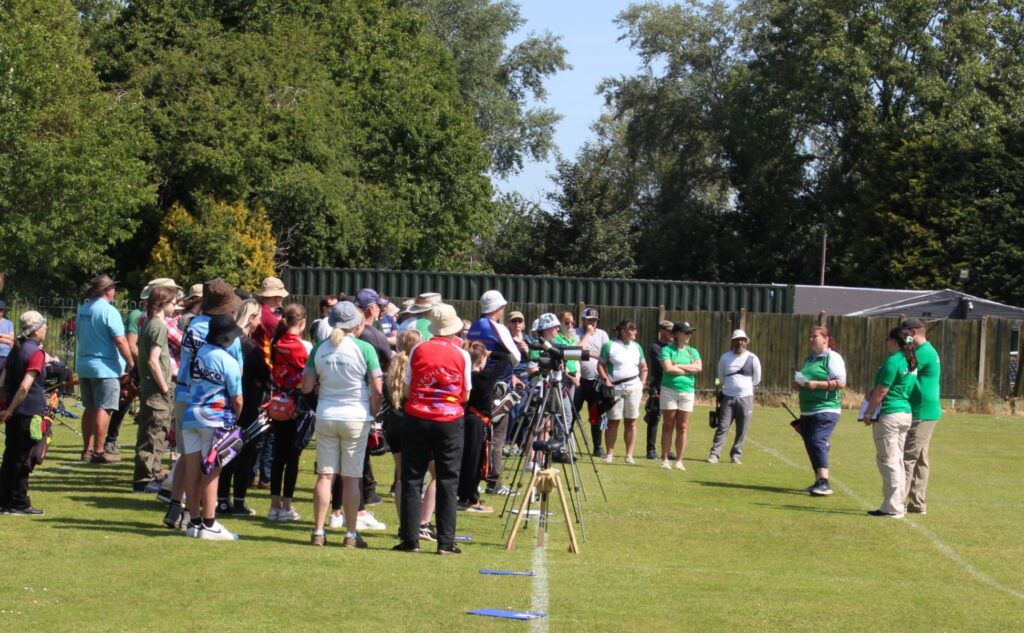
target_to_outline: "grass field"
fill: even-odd
[[[584,505],[588,539],[578,556],[569,555],[563,525],[552,524],[545,551],[533,547],[532,532],[521,534],[516,551],[504,551],[499,516],[459,516],[458,532],[474,537],[460,557],[394,553],[396,516],[389,502],[374,511],[389,527],[385,534],[368,533],[369,551],[344,550],[338,533],[327,549],[309,547],[313,451],[305,452],[296,505],[305,518],[296,525],[266,522],[267,495],[257,491],[249,501],[261,513],[252,518],[224,520],[242,539],[234,543],[190,540],[159,525],[164,508],[151,495],[130,494],[130,461],[108,468],[76,462],[78,437],[58,427],[49,459],[31,478],[32,501],[47,512],[40,518],[0,516],[0,631],[317,631],[688,631],[1024,631],[1024,510],[1020,456],[1024,449],[1024,422],[1017,418],[950,414],[940,425],[933,440],[929,514],[900,520],[871,519],[864,514],[881,500],[870,432],[847,413],[832,440],[833,497],[813,499],[797,491],[813,482],[803,449],[781,410],[758,409],[741,466],[704,462],[711,435],[703,409],[694,414],[686,472],[661,470],[657,461],[597,466],[610,500],[602,502],[588,461],[584,471],[591,499]],[[519,622],[465,615],[465,611],[484,607],[547,611],[546,620]],[[534,578],[482,576],[483,568],[538,571]],[[374,462],[384,492],[390,482],[391,460],[389,455]]]

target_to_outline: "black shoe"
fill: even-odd
[[[382,497],[378,494],[374,494],[373,496],[365,500],[364,503],[365,506],[372,506],[379,505],[383,503]]]
[[[184,509],[179,505],[171,505],[168,510],[163,519],[163,524],[170,529],[178,529],[179,527]]]
[[[418,542],[410,541],[404,541],[391,548],[393,551],[406,552],[419,552],[420,550]]]
[[[605,455],[604,451],[599,447],[598,447],[594,449],[593,454],[594,457],[603,458]]]
[[[108,442],[104,446],[104,452],[114,455],[120,454],[119,453],[118,447],[116,443]]]
[[[902,518],[905,516],[903,514],[886,512],[877,509],[868,511],[867,510],[867,514],[872,517],[887,518]]]
[[[250,516],[255,514],[255,510],[247,506],[244,501],[235,500],[233,506],[232,504],[231,513],[234,515],[246,516]]]
[[[823,478],[816,481],[817,482],[806,490],[812,496],[828,496],[834,494],[829,484],[828,480]]]
[[[40,516],[44,515],[44,511],[40,509],[30,506],[23,508],[13,508],[9,510],[9,514],[15,516]]]
[[[559,463],[571,463],[570,457],[567,453],[563,452],[558,452],[551,457],[552,461]]]
[[[658,458],[656,451],[652,450],[648,450],[650,451],[647,451],[646,459],[651,460],[657,460]]]
[[[676,461],[677,459],[677,455],[676,457],[675,453],[670,451],[668,455],[669,460],[672,461]]]
[[[457,555],[462,553],[462,550],[453,544],[448,546],[439,546],[436,552],[437,555]]]
[[[217,506],[216,511],[216,515],[221,516],[229,516],[234,514],[232,505],[225,501],[220,501]]]

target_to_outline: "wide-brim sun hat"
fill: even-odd
[[[442,303],[434,307],[430,313],[430,331],[436,336],[449,336],[458,334],[464,329],[464,324],[462,320],[458,315],[454,307],[449,304]]]
[[[256,296],[263,298],[279,297],[283,298],[289,296],[289,295],[282,281],[276,277],[267,277],[262,282],[260,290]]]
[[[190,286],[188,294],[181,300],[186,301],[191,301],[197,299],[201,299],[203,295],[203,284],[197,283]]]
[[[119,282],[113,279],[108,274],[101,274],[94,278],[90,281],[89,296],[94,297],[98,297],[103,294],[109,289],[117,286]]]
[[[140,294],[140,299],[148,299],[154,289],[158,287],[164,287],[176,289],[178,297],[179,299],[183,290],[172,278],[158,278],[150,281],[144,288]]]
[[[226,282],[218,279],[209,281],[204,285],[201,303],[201,312],[211,316],[226,315],[233,316],[241,303],[232,286]]]
[[[482,314],[490,314],[499,310],[508,303],[499,290],[487,290],[482,296],[480,300]]]
[[[405,311],[409,314],[421,314],[429,312],[436,306],[442,304],[442,296],[438,293],[421,293]]]
[[[332,307],[331,311],[328,316],[328,324],[333,328],[339,328],[349,330],[353,329],[365,320],[359,313],[355,304],[350,301],[340,301]]]

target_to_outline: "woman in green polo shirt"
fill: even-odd
[[[902,518],[905,513],[904,498],[905,474],[903,459],[905,440],[912,423],[912,412],[910,397],[916,383],[918,366],[912,332],[905,328],[893,328],[885,341],[889,355],[876,373],[875,386],[868,395],[867,412],[880,411],[876,420],[872,415],[865,416],[864,423],[871,426],[876,449],[876,461],[882,480],[883,501],[879,508],[868,512],[871,517]]]
[[[814,496],[825,496],[833,494],[828,480],[829,468],[830,437],[839,421],[841,410],[841,391],[846,381],[846,369],[844,360],[835,349],[835,341],[827,327],[814,326],[810,338],[810,353],[806,358],[800,370],[795,373],[793,386],[799,389],[800,415],[798,430],[803,439],[816,479],[815,483],[804,491]]]
[[[702,362],[699,352],[690,343],[695,328],[688,322],[676,322],[672,328],[673,342],[663,347],[660,361],[663,369],[660,396],[660,409],[663,417],[662,438],[662,469],[672,469],[669,457],[672,446],[673,433],[676,434],[674,447],[677,460],[674,467],[678,470],[686,470],[683,461],[687,443],[688,423],[694,407],[695,397],[696,374],[702,372]]]

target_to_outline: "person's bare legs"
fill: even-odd
[[[314,492],[314,512],[315,532],[323,532],[328,510],[331,506],[331,490],[334,474],[320,474],[315,485]]]
[[[201,498],[200,492],[201,476],[201,452],[187,453],[181,458],[184,468],[176,474],[175,485],[180,475],[185,495],[186,506],[192,519],[201,518],[200,510]],[[216,502],[216,490],[214,490],[214,502]]]
[[[680,411],[677,414],[677,420],[678,431],[675,444],[677,459],[677,463],[682,463],[687,443],[688,428],[688,424],[691,414],[690,412]]]
[[[617,419],[614,420],[610,419],[607,422],[607,428],[605,432],[605,446],[607,455],[612,456],[617,434],[619,424],[621,420]]]
[[[206,521],[210,521],[215,520],[216,516],[218,484],[221,470],[220,465],[208,474],[202,473],[200,479],[198,495],[202,500],[202,518]],[[197,456],[201,454],[196,453]]]
[[[671,451],[671,447],[673,435],[676,426],[678,411],[674,410],[666,410],[662,412],[663,414],[663,419],[661,439],[662,452],[661,457],[664,462],[669,460],[668,456]]]
[[[421,506],[420,525],[429,523],[435,509],[436,503],[436,486],[434,464],[432,459],[427,466],[431,476],[431,481],[426,487]]]
[[[93,408],[88,408],[83,411],[81,427],[83,442],[83,452],[91,452],[94,441],[95,431],[96,423],[95,425],[96,414],[98,410]]]
[[[102,453],[104,450],[104,445],[109,424],[110,418],[110,412],[105,409],[97,409],[95,415],[93,433],[93,447],[92,449],[94,453]]]
[[[636,437],[636,419],[625,419],[623,435],[625,445],[626,455],[627,458],[632,458],[634,452]]]
[[[360,500],[360,477],[356,477],[342,476],[343,495],[342,493],[346,530],[348,534],[357,534],[358,511]],[[322,529],[322,522],[321,525],[318,529]],[[328,497],[329,495],[329,485],[328,487]]]

